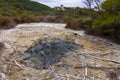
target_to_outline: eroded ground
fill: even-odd
[[[5,80],[120,80],[120,45],[111,42],[101,38],[88,35],[84,34],[84,31],[77,31],[66,29],[64,28],[65,24],[42,23],[32,23],[30,24],[22,24],[17,26],[16,28],[8,30],[1,30],[0,33],[1,42],[5,43],[4,44],[4,48],[1,49],[0,54],[0,79]],[[28,53],[26,52],[32,49],[34,50],[31,50],[33,55],[32,56]],[[41,64],[43,64],[46,66],[41,68]],[[75,48],[76,45],[80,47]],[[48,58],[44,57],[44,52],[46,57]],[[53,60],[54,64],[51,64]]]

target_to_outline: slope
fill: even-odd
[[[33,13],[31,14],[38,13],[47,12],[53,10],[51,8],[45,5],[34,1],[28,0],[0,0],[0,14],[3,15],[11,16],[18,15],[19,13],[19,15],[23,13],[26,13],[27,11],[28,14]]]

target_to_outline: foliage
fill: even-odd
[[[51,8],[47,6],[33,1],[29,0],[0,0],[0,14],[9,16],[20,15],[25,13],[30,14],[35,14],[43,12],[47,11],[46,12],[53,10]]]
[[[36,1],[26,0],[0,0],[0,28],[4,28],[6,27],[11,28],[9,27],[14,27],[15,24],[20,23],[24,23],[35,22],[39,22],[43,19],[42,18],[41,16],[45,13],[48,13],[53,10],[52,9],[52,8],[49,7],[40,3],[34,2]]]
[[[105,36],[110,37],[113,39],[118,40],[120,40],[120,25],[119,27],[120,23],[120,1],[118,0],[105,0],[102,4],[102,0],[97,0],[93,0],[94,2],[95,3],[95,1],[99,1],[96,3],[97,6],[97,3],[100,3],[98,4],[99,10],[95,10],[88,8],[90,9],[82,8],[74,8],[64,7],[64,9],[59,8],[59,9],[55,10],[58,12],[58,15],[62,15],[66,21],[67,22],[67,26],[66,26],[67,28],[76,29],[80,29],[81,27],[85,29],[87,33],[91,33],[93,34]]]
[[[119,27],[120,23],[120,7],[119,9],[120,5],[120,1],[118,0],[106,0],[102,5],[102,10],[101,15],[100,15],[94,20],[93,24],[95,27],[91,29],[95,31],[94,32],[101,35],[108,36],[114,39],[120,40],[120,25]]]
[[[110,14],[118,14],[120,11],[120,1],[118,0],[106,0],[102,5],[102,7],[104,10]]]

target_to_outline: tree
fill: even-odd
[[[99,12],[101,9],[101,7],[100,7],[103,1],[104,0],[93,0],[96,8]]]
[[[119,13],[120,13],[120,0],[106,0],[102,5],[102,9],[110,14],[115,14],[115,15]]]
[[[64,5],[61,4],[60,7],[61,10],[64,10],[65,6],[64,8]]]
[[[93,7],[99,11],[100,11],[101,7],[101,5],[104,0],[83,0],[83,3],[88,7],[86,8],[92,9],[92,7]]]
[[[101,34],[108,35],[113,38],[113,39],[118,40],[120,41],[120,0],[106,0],[106,2],[105,0],[101,6],[102,10],[102,14],[95,19],[97,20],[94,20],[94,24],[96,27],[95,26],[95,31],[100,33]]]
[[[84,0],[83,3],[88,7],[86,8],[92,9],[93,1],[94,0]]]

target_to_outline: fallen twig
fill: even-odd
[[[85,56],[79,56],[80,62],[80,63],[84,69],[83,78],[83,80],[86,80],[86,77],[88,74],[87,62],[86,61]]]
[[[24,70],[26,69],[22,67],[16,60],[15,58],[14,60],[13,60],[18,67]]]
[[[51,66],[52,65],[48,64],[48,69],[51,71],[55,78],[56,76],[57,80],[70,80],[70,77],[74,78],[76,80],[81,79],[83,78],[78,78],[78,76],[74,76],[69,74],[66,74],[62,75],[64,74],[59,74],[55,73],[55,72]]]
[[[97,66],[87,65],[88,68],[95,69],[120,69],[120,66],[115,67],[103,66]],[[85,68],[81,66],[79,67],[74,67],[77,68]]]
[[[120,64],[120,62],[110,59],[97,57],[98,56],[93,56],[89,53],[79,53],[79,55],[82,55],[88,57],[92,57],[93,58],[102,60],[107,61],[113,62],[119,64]]]

